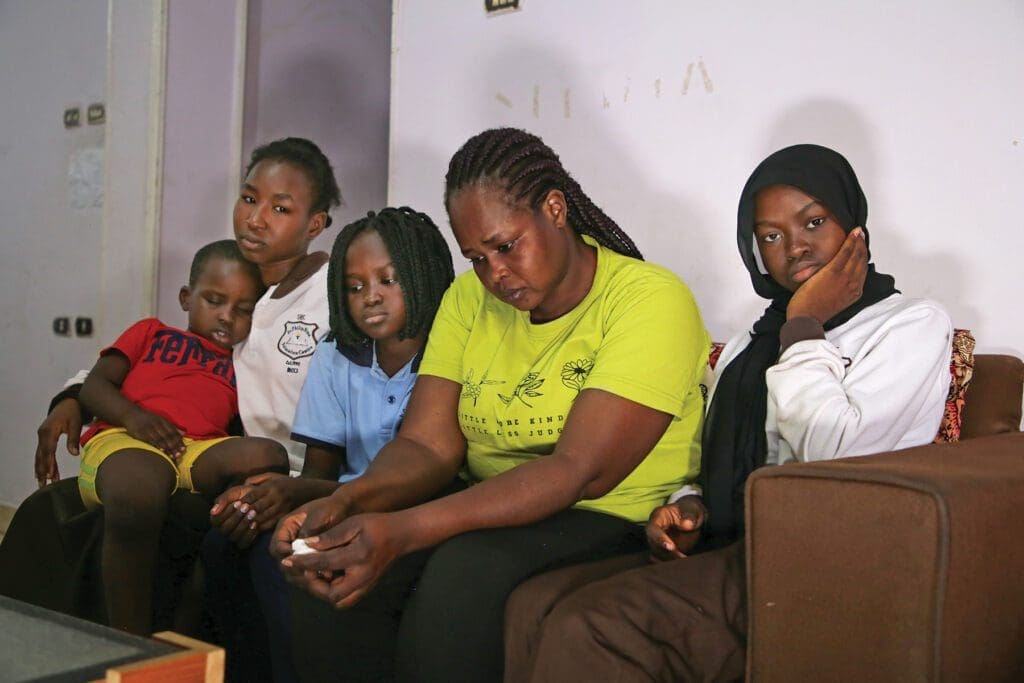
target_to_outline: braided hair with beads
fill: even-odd
[[[486,186],[501,189],[512,206],[526,206],[535,211],[551,190],[560,190],[566,199],[568,224],[578,233],[591,236],[600,244],[619,253],[639,259],[643,258],[632,239],[583,192],[579,184],[563,167],[557,154],[538,137],[523,130],[512,128],[497,128],[484,131],[471,138],[452,156],[446,176],[445,203],[450,210],[449,201],[455,192],[469,186]]]
[[[449,246],[430,217],[407,207],[395,208],[387,207],[346,225],[335,240],[329,260],[327,278],[328,283],[329,331],[325,339],[337,341],[338,345],[351,347],[369,342],[369,338],[358,328],[349,314],[344,293],[346,284],[345,258],[352,241],[360,234],[367,231],[376,232],[381,238],[390,256],[401,288],[406,310],[406,324],[398,336],[402,339],[414,338],[429,331],[443,294],[455,277]]]

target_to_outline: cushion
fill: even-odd
[[[973,376],[963,410],[962,419],[961,439],[965,439],[1002,433],[1019,431],[1021,423],[1021,401],[1024,384],[1024,362],[1016,356],[996,354],[977,354],[974,359]]]
[[[969,330],[954,328],[950,369],[951,381],[942,421],[935,442],[955,442],[960,439],[966,392],[973,377],[975,340]]]

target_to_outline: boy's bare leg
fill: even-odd
[[[246,437],[223,441],[209,448],[200,455],[192,467],[191,473],[193,485],[197,491],[209,496],[217,496],[231,484],[239,482],[248,476],[268,472],[288,473],[288,458],[284,447],[272,439],[257,437]]]
[[[170,495],[176,486],[177,474],[168,462],[156,454],[146,450],[126,449],[110,455],[99,467],[96,478],[97,491],[104,508],[104,533],[101,562],[108,620],[111,626],[141,635],[149,635],[152,629],[152,591],[158,545]]]

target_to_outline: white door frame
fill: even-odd
[[[160,218],[167,10],[166,0],[148,0],[144,2],[108,0],[108,21],[105,161],[106,165],[101,282],[95,334],[98,339],[113,339],[136,320],[156,314],[156,287]]]

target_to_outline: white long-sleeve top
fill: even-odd
[[[822,460],[890,451],[930,443],[937,434],[949,388],[952,327],[947,312],[935,302],[895,294],[863,310],[841,326],[825,332],[826,339],[802,340],[790,346],[766,372],[768,395],[766,420],[767,464]],[[715,379],[749,343],[750,335],[746,331],[728,342],[716,366]],[[714,384],[709,399],[713,398]]]

